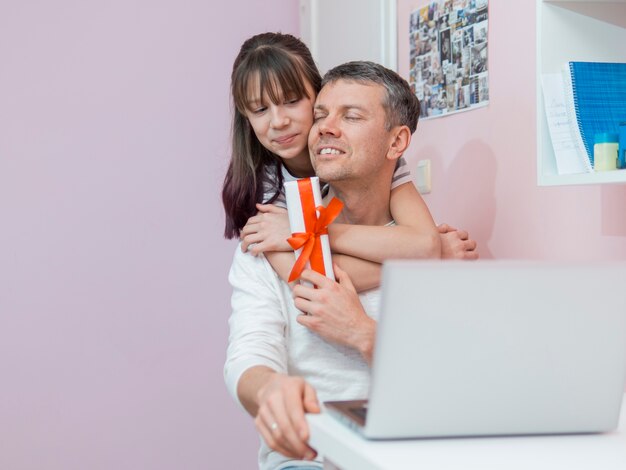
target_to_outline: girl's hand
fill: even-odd
[[[441,255],[442,259],[451,259],[474,260],[479,258],[476,241],[470,239],[467,231],[463,230],[459,230],[446,224],[441,224],[437,227],[440,234],[441,240]]]
[[[291,236],[290,226],[286,209],[270,204],[257,204],[256,206],[259,211],[255,216],[251,217],[243,228],[240,235],[242,242],[241,248],[243,252],[249,252],[255,256],[261,253],[271,251],[293,251],[292,247],[287,243],[287,239]]]

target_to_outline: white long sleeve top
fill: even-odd
[[[280,279],[263,255],[256,257],[242,252],[238,245],[235,252],[229,276],[233,290],[231,303],[232,311],[229,321],[230,335],[224,372],[227,388],[236,401],[241,405],[237,393],[237,384],[244,371],[251,367],[262,365],[281,373],[302,377],[314,387],[320,401],[367,398],[369,383],[369,368],[366,362],[356,350],[326,341],[297,322],[296,317],[302,313],[295,308],[289,285]],[[277,452],[271,451],[262,440],[259,455],[259,468],[263,470],[278,469],[287,464],[288,459]],[[380,301],[380,290],[372,290],[359,296],[367,315],[377,320]]]

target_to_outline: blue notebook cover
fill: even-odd
[[[618,133],[619,123],[626,120],[626,63],[576,62],[569,62],[574,108],[579,131],[590,162],[593,167],[593,152],[595,133]]]

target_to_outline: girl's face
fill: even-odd
[[[309,171],[311,166],[307,144],[309,132],[313,124],[313,106],[316,96],[311,86],[307,82],[306,89],[309,96],[303,96],[299,98],[279,93],[278,104],[272,102],[259,88],[259,80],[251,80],[248,95],[248,107],[246,111],[246,116],[250,123],[259,142],[266,148],[280,157],[287,168],[298,176],[309,176],[297,174],[303,171]]]

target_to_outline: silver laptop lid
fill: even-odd
[[[364,435],[378,438],[588,432],[612,430],[616,427],[623,393],[626,352],[626,290],[621,287],[626,279],[626,263],[614,264],[485,261],[477,262],[439,262],[394,261],[384,264],[381,319],[378,327],[367,421]]]

